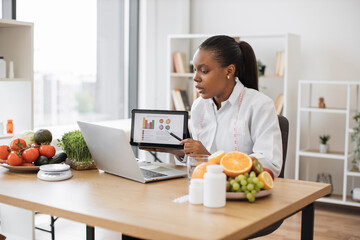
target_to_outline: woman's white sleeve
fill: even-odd
[[[255,157],[262,163],[263,167],[268,168],[272,170],[275,176],[278,176],[280,173],[282,165],[282,142],[280,129],[277,115],[274,106],[273,102],[269,100],[262,104],[255,109],[251,118],[251,128],[250,130],[252,139],[254,144],[253,147],[253,154],[250,154]]]

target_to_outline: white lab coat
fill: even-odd
[[[204,99],[200,97],[193,103],[191,111],[190,129],[192,133],[192,138],[200,141],[211,154],[221,149],[226,152],[235,151],[235,139],[234,135],[236,133],[238,150],[255,157],[262,163],[263,167],[270,168],[277,177],[280,173],[282,165],[282,143],[280,130],[278,120],[273,101],[261,92],[252,89],[246,88],[244,93],[242,102],[238,112],[238,103],[241,91],[245,87],[241,82],[237,80],[233,91],[228,100],[221,103],[221,107],[218,111],[213,99]],[[236,121],[236,114],[238,114],[238,120]],[[203,114],[202,122],[200,119]],[[233,125],[236,122],[236,127]]]

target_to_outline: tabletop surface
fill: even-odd
[[[76,171],[72,169],[73,177],[68,180],[56,182],[48,182],[37,179],[36,173],[16,173],[0,167],[0,202],[27,209],[84,223],[90,226],[97,226],[120,232],[129,235],[149,239],[239,239],[244,238],[277,221],[299,210],[330,192],[331,188],[329,184],[293,180],[289,179],[275,179],[273,193],[266,197],[258,199],[253,203],[245,201],[227,201],[225,208],[207,208],[202,205],[192,205],[188,203],[174,203],[174,199],[187,194],[188,190],[188,178],[182,178],[143,184],[95,170]]]

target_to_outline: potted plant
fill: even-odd
[[[67,155],[69,164],[72,168],[76,170],[95,169],[96,167],[94,161],[81,132],[82,131],[76,130],[63,134],[62,139],[58,139],[59,144]]]
[[[259,78],[260,76],[264,76],[265,72],[265,70],[266,66],[259,60],[257,61],[258,73]]]
[[[355,156],[353,160],[352,161],[352,171],[359,171],[360,169],[360,113],[353,117],[357,124],[358,125],[353,128],[353,133],[351,134],[351,138],[353,142],[354,146],[354,154]]]
[[[319,149],[320,153],[327,153],[329,150],[329,145],[326,143],[329,141],[330,137],[330,135],[322,135],[318,138],[320,138],[320,144],[321,142]]]

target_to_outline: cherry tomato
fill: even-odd
[[[26,149],[22,154],[22,157],[25,162],[29,163],[33,162],[38,159],[39,155],[39,150],[34,148],[28,148],[30,149]]]
[[[12,151],[9,155],[7,161],[8,164],[12,166],[18,166],[22,164],[23,160],[19,155],[21,154],[18,152]]]
[[[6,145],[1,145],[0,148],[0,159],[5,160],[6,160],[9,154],[10,154],[10,150],[8,146]]]
[[[55,155],[56,151],[55,147],[51,145],[41,145],[39,149],[40,155],[44,156],[48,158],[51,158]]]
[[[12,141],[11,142],[10,146],[11,150],[15,151],[24,150],[22,149],[26,148],[26,144],[25,140],[18,138],[19,139],[15,139]]]

